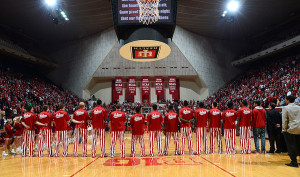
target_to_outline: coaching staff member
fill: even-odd
[[[298,167],[297,158],[300,154],[300,107],[295,104],[294,105],[295,97],[291,95],[287,96],[285,101],[286,101],[287,106],[283,107],[282,112],[282,117],[283,129],[284,135],[288,150],[288,153],[291,159],[291,162],[286,164],[288,166],[294,167]]]
[[[270,153],[274,153],[275,149],[274,141],[276,141],[276,149],[277,147],[276,153],[281,153],[281,143],[280,138],[281,130],[282,118],[280,113],[275,109],[276,105],[274,103],[270,103],[269,105],[269,109],[270,109],[267,113],[266,117],[267,121],[267,129],[269,137],[270,147],[270,151],[267,152]]]

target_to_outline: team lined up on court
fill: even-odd
[[[150,150],[149,155],[154,157],[154,148],[156,140],[159,157],[168,154],[170,139],[173,138],[175,145],[175,155],[184,155],[185,143],[187,141],[189,152],[192,155],[200,155],[202,149],[205,154],[214,153],[216,143],[218,147],[218,153],[223,153],[222,148],[222,140],[221,129],[222,121],[224,126],[225,150],[225,154],[236,154],[236,126],[240,128],[240,134],[241,154],[247,154],[251,153],[251,129],[254,128],[254,136],[256,149],[255,153],[265,153],[265,144],[261,143],[261,151],[259,150],[258,141],[258,133],[255,133],[257,129],[265,128],[266,125],[265,120],[266,111],[259,105],[259,101],[254,103],[255,108],[251,111],[247,106],[247,102],[243,101],[241,107],[237,112],[232,109],[233,105],[231,101],[227,105],[228,109],[222,113],[217,107],[217,103],[213,102],[211,110],[206,110],[202,102],[199,103],[199,109],[194,111],[188,107],[188,102],[184,100],[184,106],[179,112],[179,116],[173,109],[173,105],[169,105],[169,111],[164,117],[157,109],[157,104],[152,105],[153,111],[146,117],[140,113],[140,108],[136,107],[136,113],[130,118],[130,124],[132,128],[131,149],[131,157],[136,157],[136,145],[139,140],[141,148],[141,156],[146,156],[144,137],[144,130],[145,122],[147,122],[149,134],[149,146]],[[91,157],[96,157],[97,143],[98,137],[100,140],[100,157],[106,157],[105,148],[105,131],[106,125],[105,121],[108,116],[105,109],[101,107],[102,102],[98,99],[97,106],[92,111],[90,117],[83,102],[79,103],[79,108],[74,114],[72,120],[64,109],[64,105],[60,105],[60,110],[52,115],[49,111],[48,106],[44,106],[43,111],[37,117],[33,112],[33,107],[29,106],[20,123],[24,128],[22,139],[22,156],[34,156],[34,151],[35,127],[37,124],[40,128],[38,139],[38,152],[37,156],[43,157],[44,143],[47,148],[49,157],[53,156],[58,158],[60,142],[62,145],[63,153],[63,157],[69,156],[68,151],[68,132],[71,121],[75,124],[74,137],[74,157],[78,157],[78,147],[81,136],[83,157],[88,157],[87,148],[87,125],[90,120],[93,128],[92,132],[93,136]],[[120,110],[120,105],[116,105],[116,111],[112,112],[109,118],[109,123],[111,138],[111,142],[110,157],[114,157],[117,140],[120,142],[121,153],[121,157],[125,159],[125,145],[124,136],[125,126],[127,119],[125,113]],[[193,150],[192,130],[196,131],[196,151]],[[179,145],[178,124],[180,124],[180,130],[181,146]],[[165,145],[163,150],[162,133],[165,134]],[[6,139],[11,139],[14,135],[8,132]],[[52,136],[54,136],[54,153],[52,150]],[[15,138],[20,137],[18,130],[15,134]],[[11,128],[8,123],[5,128],[9,131]],[[210,147],[208,147],[208,137],[210,141]],[[260,135],[262,139],[265,136]],[[51,130],[55,127],[53,132]]]

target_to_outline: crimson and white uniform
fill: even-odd
[[[210,149],[211,153],[214,153],[214,147],[215,143],[214,139],[217,138],[218,144],[218,149],[219,153],[222,153],[222,146],[221,131],[220,126],[221,128],[221,111],[219,109],[215,108],[214,108],[209,111],[210,131]]]
[[[154,111],[150,113],[147,118],[148,119],[149,129],[149,140],[150,152],[150,156],[153,157],[154,155],[154,139],[156,139],[157,143],[158,152],[159,156],[163,156],[162,142],[161,137],[161,130],[162,126],[161,125],[163,121],[162,115],[158,111]]]
[[[21,138],[23,134],[23,127],[20,123],[16,122],[15,125],[16,133],[15,131],[14,137],[19,138]]]
[[[41,157],[43,153],[44,148],[43,150],[44,138],[46,141],[46,142],[48,150],[48,156],[50,157],[52,154],[52,146],[51,148],[52,141],[51,143],[52,137],[52,131],[51,122],[53,121],[53,117],[51,113],[44,111],[45,112],[41,112],[38,116],[37,121],[44,124],[49,124],[46,126],[41,126],[40,128],[39,137],[38,156]]]
[[[78,151],[79,139],[81,135],[82,137],[82,145],[83,157],[87,156],[87,123],[89,119],[89,116],[87,111],[83,109],[78,109],[78,110],[74,112],[73,116],[73,120],[80,121],[84,121],[84,123],[77,124],[77,123],[75,124],[74,141],[74,157],[77,157],[78,155]]]
[[[235,154],[236,152],[236,128],[235,121],[237,117],[237,112],[232,109],[228,109],[222,113],[222,119],[224,122],[224,133],[225,141],[226,153],[229,154]],[[233,148],[230,148],[230,144],[231,146]]]
[[[29,157],[33,156],[33,148],[35,133],[35,128],[36,116],[35,114],[31,112],[28,112],[24,114],[23,117],[21,121],[25,123],[30,128],[24,128],[24,133],[22,147],[22,155],[24,158],[27,154],[27,144],[29,147],[29,151],[28,155]]]
[[[185,142],[186,138],[188,142],[189,152],[190,154],[194,154],[192,140],[191,122],[185,122],[181,121],[180,131],[181,133],[181,153],[183,156],[184,152]],[[186,119],[184,120],[189,120],[193,119],[194,115],[194,111],[188,107],[183,107],[179,112],[179,118]]]
[[[132,116],[130,122],[132,129],[132,133],[131,150],[131,156],[135,158],[136,146],[137,141],[139,141],[141,148],[141,155],[142,157],[145,156],[145,152],[144,135],[144,131],[145,117],[141,114],[137,113]]]
[[[115,152],[115,147],[117,139],[118,138],[120,142],[121,156],[121,158],[125,158],[125,146],[124,135],[125,127],[124,123],[126,122],[126,117],[125,113],[119,110],[118,110],[111,113],[109,120],[111,123],[111,156],[113,159]]]
[[[100,157],[104,157],[105,155],[105,128],[106,126],[105,121],[107,117],[107,113],[105,109],[100,106],[97,106],[92,110],[91,115],[93,131],[93,136],[92,153],[92,157],[96,157],[97,141],[99,135],[100,141],[100,145],[101,153]]]
[[[240,124],[239,122],[240,128],[240,135],[241,153],[244,154],[251,153],[251,117],[251,111],[249,108],[245,107],[244,107],[238,110],[238,116],[237,116],[240,120]]]
[[[197,120],[197,122],[195,126],[196,128],[196,152],[197,154],[201,154],[201,139],[203,142],[204,150],[205,154],[207,154],[209,153],[207,139],[207,126],[208,114],[209,114],[208,110],[204,109],[205,108],[200,108],[195,111],[195,117]]]
[[[171,137],[173,137],[175,145],[175,155],[178,155],[179,153],[179,149],[178,132],[178,125],[179,121],[178,116],[175,112],[171,111],[165,115],[165,119],[164,120],[166,125],[165,129],[166,127],[165,145],[165,147],[164,151],[165,155],[169,155],[168,154],[169,145]]]
[[[62,141],[63,151],[63,155],[64,157],[68,156],[68,140],[67,127],[67,123],[70,119],[70,118],[67,112],[63,110],[59,110],[54,114],[55,130],[55,157],[58,157],[59,155],[59,145],[60,141]]]
[[[12,140],[13,136],[13,127],[9,124],[8,123],[5,127],[6,134],[4,138],[4,139],[8,140]]]

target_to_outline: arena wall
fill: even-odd
[[[62,84],[63,87],[72,91],[76,94],[81,97],[89,95],[84,89],[91,79],[95,71],[102,62],[117,41],[117,37],[113,28],[111,28],[103,32],[91,36],[81,40],[75,41],[68,44],[64,47],[59,50],[54,52],[51,57],[58,65],[57,69],[54,70],[47,75],[53,81],[58,84]]]
[[[228,42],[214,39],[197,35],[188,31],[184,29],[177,25],[173,38],[173,42],[178,46],[180,50],[192,65],[197,72],[199,76],[205,83],[209,89],[209,95],[211,95],[233,78],[239,73],[239,70],[235,68],[231,65],[231,61],[233,60],[237,53],[240,49],[238,44]]]
[[[234,46],[227,42],[200,36],[187,31],[177,25],[174,35],[172,45],[172,51],[169,57],[159,61],[142,63],[129,61],[122,58],[119,53],[119,44],[113,28],[107,30],[101,33],[71,43],[62,49],[55,52],[51,55],[54,61],[58,63],[59,67],[48,75],[53,81],[72,91],[79,96],[87,99],[94,95],[98,98],[102,98],[104,102],[111,102],[111,82],[107,82],[116,76],[168,76],[172,75],[180,77],[197,77],[197,83],[191,83],[194,81],[181,81],[180,88],[180,99],[204,99],[216,91],[236,75],[239,71],[230,65],[235,53]],[[151,90],[151,101],[156,102],[156,96],[154,86]],[[140,94],[135,95],[135,101],[140,101]],[[121,95],[119,101],[125,100],[125,95]],[[166,100],[172,97],[166,94]],[[141,92],[138,87],[137,93]],[[105,77],[105,81],[100,80]]]

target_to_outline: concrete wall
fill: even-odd
[[[72,91],[79,96],[84,98],[88,98],[93,94],[97,95],[108,102],[111,101],[111,83],[101,86],[96,85],[103,82],[94,82],[92,78],[98,78],[105,77],[111,80],[114,76],[167,76],[171,75],[180,76],[190,76],[199,78],[196,82],[197,88],[193,82],[181,82],[185,85],[181,87],[181,99],[192,99],[196,98],[203,99],[212,94],[216,91],[237,74],[239,71],[230,65],[235,53],[234,46],[230,43],[200,36],[189,32],[182,28],[177,26],[175,31],[171,48],[173,49],[170,56],[162,60],[153,62],[139,63],[123,59],[119,53],[119,44],[113,28],[109,29],[101,33],[71,43],[62,48],[51,55],[54,61],[60,66],[47,76],[55,82]],[[155,89],[151,87],[151,101],[156,101]],[[137,96],[136,101],[141,100]],[[121,101],[125,97],[120,97]],[[170,98],[167,94],[166,98]]]
[[[99,66],[110,51],[115,43],[117,42],[117,38],[115,32],[113,28],[112,28],[98,34],[67,44],[66,46],[55,52],[50,57],[59,65],[58,68],[49,73],[48,76],[51,80],[58,84],[62,84],[63,87],[70,90],[79,96],[82,97],[90,94],[86,91],[84,89],[91,79],[94,73]]]
[[[231,65],[231,61],[235,56],[237,48],[236,44],[200,36],[190,32],[178,26],[177,25],[173,38],[173,42],[178,46],[180,50],[197,72],[199,76],[205,83],[209,89],[209,95],[213,94],[227,82],[236,76],[239,71]]]

